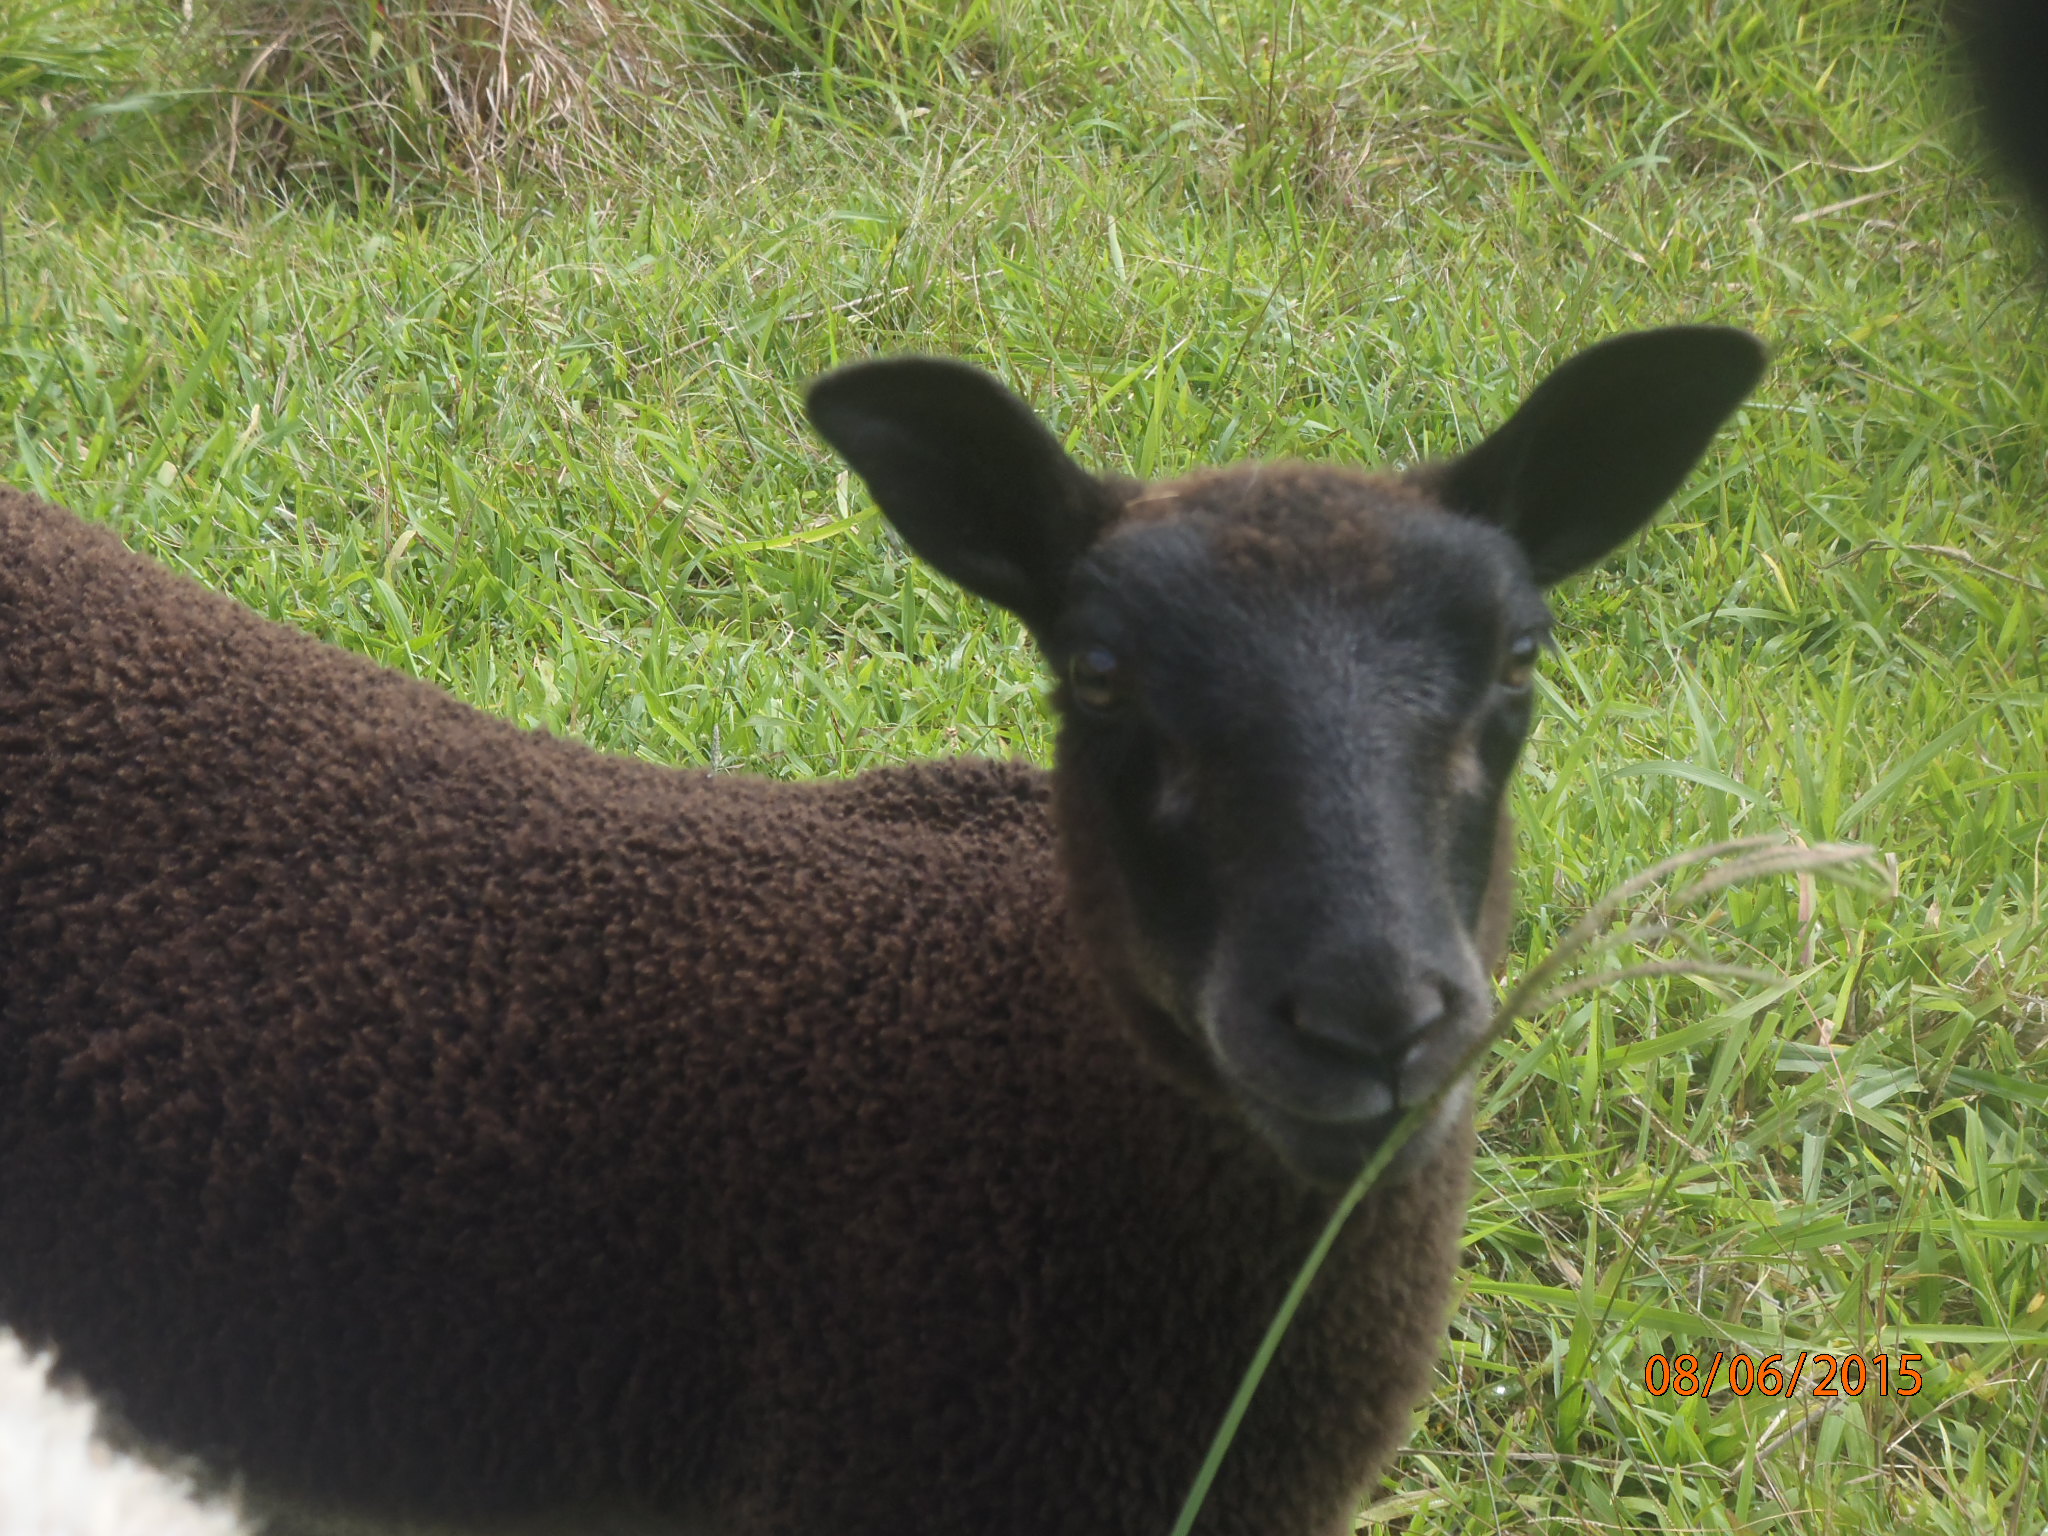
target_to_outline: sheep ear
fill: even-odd
[[[959,362],[914,357],[855,363],[826,374],[810,385],[806,406],[813,425],[863,479],[886,516],[920,557],[967,589],[1010,609],[1041,633],[1063,606],[1067,573],[1112,516],[1112,503],[1100,482],[1081,469],[1023,402],[990,376]]]
[[[1447,507],[1497,523],[1520,541],[1540,582],[1547,585],[1594,563],[1637,531],[1673,493],[1700,457],[1714,433],[1755,385],[1768,355],[1759,340],[1743,330],[1686,325],[1613,337],[1578,354],[1549,375],[1505,424],[1469,453],[1419,476]]]

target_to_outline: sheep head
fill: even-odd
[[[944,574],[1022,617],[1060,681],[1055,800],[1080,941],[1156,1058],[1194,1089],[1229,1102],[1302,1177],[1332,1183],[1353,1175],[1404,1107],[1436,1090],[1488,1020],[1488,972],[1505,929],[1509,843],[1504,790],[1531,721],[1531,674],[1551,628],[1542,588],[1602,558],[1642,526],[1675,489],[1760,374],[1764,352],[1746,332],[1682,326],[1614,338],[1564,363],[1501,428],[1460,458],[1389,477],[1308,464],[1244,465],[1147,486],[1084,472],[1021,401],[989,377],[958,362],[907,357],[850,365],[818,379],[808,395],[812,422],[863,478],[910,547]],[[1461,1089],[1443,1099],[1435,1124],[1403,1150],[1413,1164],[1464,1111]]]

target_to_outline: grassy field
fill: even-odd
[[[1764,989],[1677,979],[1588,994],[1529,1026],[1490,1072],[1463,1296],[1435,1398],[1364,1522],[1398,1531],[2042,1532],[2048,1525],[2048,954],[2042,853],[2048,838],[2048,351],[2037,245],[1968,139],[1932,0],[972,0],[647,0],[645,96],[610,83],[592,116],[537,120],[500,175],[404,91],[381,117],[311,85],[250,99],[238,123],[205,84],[240,67],[229,44],[194,45],[174,7],[0,0],[1,476],[117,524],[133,542],[251,604],[512,717],[652,759],[806,777],[953,751],[1046,756],[1050,728],[1017,626],[912,566],[800,420],[797,387],[835,360],[903,348],[962,354],[1008,377],[1091,463],[1145,475],[1243,455],[1407,461],[1471,442],[1561,356],[1610,331],[1689,318],[1749,325],[1777,351],[1763,390],[1649,537],[1560,595],[1561,640],[1522,784],[1522,952],[1537,952],[1603,888],[1666,852],[1716,836],[1776,830],[1873,842],[1895,860],[1897,896],[1758,887],[1723,906],[1733,948],[1784,979]],[[1651,1356],[1834,1349],[1886,1353],[1893,1394],[1650,1394]],[[1919,1393],[1896,1395],[1902,1352],[1924,1355]]]

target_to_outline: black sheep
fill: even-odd
[[[1569,362],[1472,454],[1396,478],[1299,465],[1234,468],[1149,487],[1087,476],[1000,386],[961,365],[909,359],[845,368],[813,387],[811,412],[919,554],[1027,619],[1061,678],[1057,767],[952,760],[800,786],[672,771],[528,732],[252,614],[29,496],[0,492],[0,1317],[111,1405],[141,1442],[194,1457],[289,1522],[832,1536],[1163,1536],[1257,1339],[1341,1183],[1479,1031],[1507,890],[1502,791],[1529,721],[1530,669],[1549,625],[1539,587],[1599,558],[1654,513],[1758,375],[1760,349],[1741,332],[1688,327],[1615,339]],[[1457,1094],[1359,1209],[1285,1342],[1205,1511],[1202,1531],[1329,1536],[1403,1437],[1440,1346],[1471,1149],[1467,1099]]]

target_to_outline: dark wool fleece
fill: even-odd
[[[1164,1533],[1258,1336],[1327,1209],[1234,1122],[1199,1106],[1149,1071],[1076,956],[1041,771],[959,760],[796,786],[670,770],[519,729],[270,621],[124,550],[112,535],[21,494],[0,492],[0,1316],[107,1400],[135,1434],[289,1503],[467,1524],[530,1513],[666,1521],[695,1532],[914,1535]],[[1360,1208],[1256,1405],[1203,1529],[1272,1536],[1347,1531],[1350,1503],[1401,1436],[1438,1349],[1469,1145],[1459,1136],[1433,1167]]]

